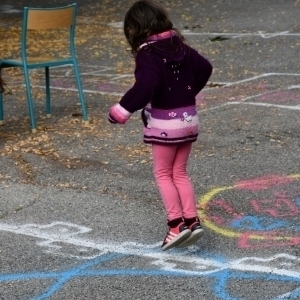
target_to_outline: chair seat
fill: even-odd
[[[68,58],[64,58],[51,56],[45,56],[43,57],[27,57],[27,68],[32,68],[50,66],[56,66],[61,65],[72,64],[74,63],[72,59]],[[12,66],[16,66],[23,67],[23,62],[21,58],[17,58],[19,59],[12,59],[2,60],[0,66],[0,68],[3,68]]]

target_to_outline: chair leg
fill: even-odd
[[[4,93],[3,85],[5,84],[2,79],[1,76],[1,70],[2,70],[0,67],[0,125],[3,125],[3,91]],[[0,62],[1,63],[1,60]],[[0,65],[1,67],[1,64]]]
[[[3,95],[0,91],[0,125],[3,125]]]
[[[89,124],[88,117],[87,113],[86,104],[83,92],[80,77],[78,67],[76,62],[74,62],[74,70],[76,78],[77,86],[78,88],[80,101],[83,115],[84,121],[84,122],[86,125]]]
[[[46,87],[46,117],[49,118],[51,117],[51,113],[50,96],[50,82],[49,71],[49,67],[45,67],[45,71]]]
[[[37,133],[36,124],[34,112],[34,107],[32,99],[31,89],[29,77],[28,70],[25,66],[24,71],[24,72],[26,87],[27,99],[28,107],[30,118],[32,133]]]

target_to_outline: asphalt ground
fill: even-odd
[[[4,106],[5,123],[0,129],[0,299],[191,299],[216,300],[300,299],[300,219],[299,112],[300,106],[299,77],[299,1],[233,1],[160,1],[166,6],[175,25],[183,32],[189,43],[212,62],[214,71],[209,83],[197,98],[201,127],[199,139],[194,145],[189,164],[189,172],[194,184],[205,234],[197,244],[185,249],[173,249],[163,252],[160,247],[167,230],[163,207],[153,179],[151,167],[151,149],[142,143],[140,113],[135,113],[125,126],[113,126],[107,122],[107,109],[119,100],[133,82],[134,62],[127,52],[121,23],[130,1],[78,1],[77,51],[90,121],[88,127],[83,124],[71,67],[51,69],[52,119],[45,119],[44,102],[43,74],[40,70],[31,73],[38,128],[37,134],[30,133],[22,74],[12,70],[3,70],[3,76],[7,83]],[[10,45],[17,41],[22,7],[40,5],[43,1],[20,1],[16,4],[5,0],[0,5],[1,56],[6,57],[18,51]],[[67,1],[55,1],[56,5],[65,5]],[[55,50],[62,51],[59,41]]]

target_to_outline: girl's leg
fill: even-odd
[[[191,143],[178,146],[177,153],[173,165],[173,180],[175,184],[178,191],[183,209],[183,214],[185,223],[191,231],[191,235],[186,239],[182,242],[176,246],[180,248],[189,246],[195,243],[203,234],[203,229],[200,223],[200,221],[197,215],[195,194],[194,189],[187,173],[187,163],[188,159],[191,149]]]
[[[166,211],[167,217],[169,221],[184,217],[183,216],[181,203],[179,195],[176,187],[173,181],[173,165],[177,152],[177,145],[159,145],[153,144],[152,147],[153,163],[153,167],[155,179]]]
[[[178,145],[177,149],[173,164],[173,181],[175,185],[179,195],[183,212],[183,217],[188,219],[189,218],[194,218],[197,216],[196,201],[194,189],[190,179],[187,173],[187,164],[192,145],[192,142],[187,144]]]

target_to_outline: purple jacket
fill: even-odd
[[[110,109],[110,120],[111,122],[124,124],[133,112],[142,109],[142,115],[144,123],[144,142],[149,143],[176,144],[186,142],[192,142],[196,141],[198,134],[198,117],[196,109],[196,96],[206,84],[212,72],[212,66],[209,61],[202,56],[195,50],[182,42],[172,30],[161,34],[150,37],[147,42],[141,46],[136,58],[136,64],[135,75],[136,81],[132,88],[126,92],[119,103]]]

